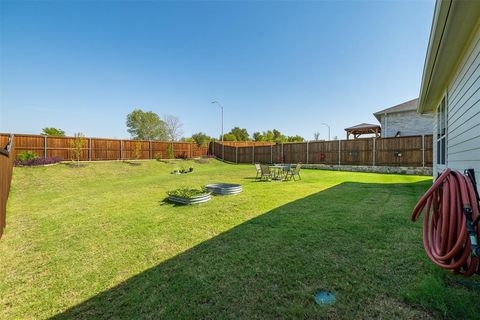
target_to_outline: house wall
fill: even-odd
[[[422,115],[414,111],[408,111],[406,112],[402,112],[392,113],[385,115],[381,115],[381,122],[382,130],[381,137],[394,137],[399,131],[401,136],[420,135],[430,135],[432,131],[432,124],[433,114],[426,114]]]
[[[446,165],[437,165],[436,126],[436,113],[435,113],[433,130],[434,134],[434,178],[445,166],[453,169],[462,171],[469,168],[475,169],[477,182],[480,182],[480,35],[479,29],[466,51],[446,89],[447,130]]]

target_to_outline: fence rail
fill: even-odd
[[[0,147],[0,238],[2,237],[4,229],[6,225],[6,207],[11,184],[13,165],[13,155],[15,151],[14,146],[15,145],[13,137],[9,136],[7,139],[6,147]]]
[[[223,145],[228,146],[239,147],[254,146],[252,145],[259,146],[268,146],[276,144],[274,143],[276,142],[257,141],[224,141],[222,142],[218,141],[219,143],[223,143]]]
[[[218,142],[210,143],[209,152],[218,158],[235,163],[294,163],[340,165],[394,166],[419,167],[432,167],[433,157],[432,150],[433,138],[432,134],[422,136],[410,136],[390,138],[379,138],[348,140],[326,141],[312,141],[296,143],[285,143],[266,146],[223,146]]]
[[[135,150],[138,146],[140,156],[139,159],[169,158],[167,149],[171,145],[173,149],[173,154],[175,158],[192,158],[207,155],[208,147],[198,147],[195,143],[185,142],[169,142],[137,140],[127,140],[84,137],[82,150],[80,160],[85,161],[108,160],[132,160],[136,159]],[[37,135],[19,134],[14,134],[15,149],[14,158],[22,152],[27,151],[35,152],[39,157],[48,158],[58,157],[63,160],[71,160],[73,155],[72,141],[74,141],[75,137],[61,137]],[[0,145],[5,144],[9,136],[8,134],[0,134]]]

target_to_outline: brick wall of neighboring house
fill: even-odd
[[[400,131],[400,136],[427,135],[432,134],[433,120],[433,114],[428,114],[422,115],[414,111],[409,111],[405,112],[391,113],[385,115],[381,115],[382,137],[394,137]]]

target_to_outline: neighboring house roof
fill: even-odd
[[[432,112],[439,103],[444,93],[445,88],[451,78],[452,74],[456,70],[458,63],[465,51],[465,46],[470,42],[471,38],[478,29],[479,25],[480,7],[480,1],[437,0],[435,7],[434,14],[425,63],[424,67],[417,111],[420,113]]]
[[[359,130],[363,129],[380,128],[380,126],[375,124],[371,124],[363,123],[361,124],[347,128],[345,128],[345,131]]]
[[[361,123],[361,124],[347,128],[344,129],[347,133],[347,140],[351,134],[352,134],[356,140],[360,135],[367,134],[375,134],[375,136],[380,137],[381,127],[378,125],[373,124]]]
[[[416,98],[403,103],[397,105],[374,113],[374,115],[380,123],[382,121],[381,120],[380,116],[385,114],[402,112],[415,111],[417,110],[418,102],[419,98]]]

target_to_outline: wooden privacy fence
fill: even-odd
[[[168,148],[170,144],[173,149],[173,154],[175,158],[192,158],[207,155],[208,147],[198,147],[195,143],[185,142],[168,142],[136,140],[126,140],[84,137],[81,155],[81,160],[85,161],[108,160],[131,160],[136,159],[135,152],[137,147],[140,155],[139,159],[168,158]],[[37,135],[14,134],[15,150],[15,157],[22,152],[27,151],[35,152],[39,157],[48,158],[56,157],[65,160],[71,160],[73,153],[72,143],[75,137],[61,137]],[[8,134],[0,134],[0,145],[7,142]]]
[[[2,237],[3,231],[6,225],[6,208],[10,187],[12,176],[13,164],[14,144],[14,140],[12,136],[7,138],[8,141],[5,148],[3,148],[3,143],[0,149],[0,238]]]
[[[210,153],[218,158],[235,163],[294,163],[340,165],[394,166],[419,167],[432,167],[433,157],[432,151],[433,135],[411,136],[389,138],[379,138],[348,140],[324,141],[313,141],[297,143],[285,143],[266,146],[249,146],[245,147],[223,146],[216,142],[210,144]]]

